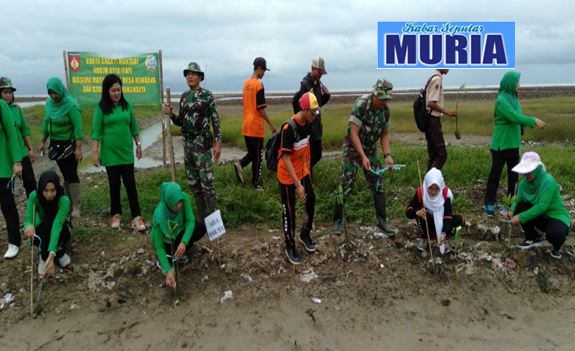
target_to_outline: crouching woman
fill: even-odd
[[[43,277],[51,277],[54,273],[54,263],[55,259],[64,268],[70,265],[71,259],[66,249],[71,237],[69,226],[68,217],[70,206],[70,199],[65,195],[58,175],[52,171],[45,171],[39,178],[37,190],[32,192],[28,199],[26,209],[26,216],[24,226],[24,234],[28,239],[33,240],[33,244],[40,248],[40,258],[38,266],[38,273]]]
[[[152,245],[154,246],[157,256],[158,264],[162,271],[166,275],[165,286],[176,288],[176,279],[173,264],[186,264],[189,260],[185,253],[188,248],[188,245],[200,239],[206,232],[204,223],[196,223],[189,196],[183,192],[179,184],[172,182],[165,182],[161,184],[160,197],[160,201],[154,211],[152,229],[150,233]]]
[[[416,193],[407,206],[406,211],[406,216],[411,219],[417,219],[418,226],[420,230],[421,240],[418,249],[422,251],[426,250],[428,244],[427,237],[431,240],[437,240],[438,246],[445,243],[446,239],[458,228],[464,224],[463,216],[452,213],[452,209],[453,195],[451,191],[445,184],[443,176],[440,170],[433,168],[426,173],[422,186],[418,187]]]

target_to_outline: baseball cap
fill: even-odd
[[[316,96],[313,93],[309,92],[304,93],[299,100],[299,104],[302,110],[316,110],[315,114],[317,114],[319,106]]]
[[[311,63],[312,68],[315,68],[321,70],[322,74],[327,74],[325,67],[324,59],[321,57],[317,57],[313,59],[312,60],[312,65]]]
[[[537,168],[538,166],[543,164],[540,159],[539,155],[535,152],[530,151],[523,154],[523,155],[519,164],[512,168],[512,171],[521,174],[526,174],[531,172]]]
[[[383,100],[388,100],[392,99],[391,93],[393,88],[393,84],[384,78],[380,78],[373,87],[373,93],[378,99]]]
[[[253,62],[254,68],[255,69],[258,67],[260,67],[264,69],[265,71],[269,71],[269,69],[267,67],[267,63],[264,57],[256,57]]]

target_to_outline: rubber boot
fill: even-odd
[[[343,229],[344,221],[343,217],[344,205],[336,202],[335,206],[334,207],[333,230],[334,234],[338,234],[339,235],[342,233]]]
[[[196,205],[198,218],[203,222],[206,216],[206,204],[204,198],[201,194],[194,194]]]
[[[80,183],[71,183],[70,182],[69,187],[70,196],[72,204],[72,211],[71,216],[74,218],[78,218],[81,216],[80,205]]]
[[[214,212],[216,209],[217,211],[217,200],[214,198],[205,201],[206,205],[206,216],[208,216]]]
[[[393,236],[398,233],[396,229],[386,222],[386,206],[385,193],[381,192],[374,192],[374,202],[377,221],[377,226],[385,233],[389,235],[389,236]]]

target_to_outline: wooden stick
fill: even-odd
[[[70,90],[69,77],[68,64],[69,66],[67,51],[65,50],[63,50],[63,56],[65,71],[66,86],[68,90],[69,92]]]
[[[171,121],[170,116],[165,115],[165,119],[166,123],[165,124],[168,143],[171,168],[171,177],[172,183],[176,181],[175,159],[174,152],[173,143],[171,131]],[[171,96],[170,89],[169,86],[166,90],[166,96],[167,100],[171,105]]]
[[[436,271],[434,258],[433,256],[433,252],[430,239],[429,228],[427,218],[427,212],[425,218],[425,219],[427,239],[428,239],[428,246],[432,263],[432,269],[435,274],[435,270]],[[419,163],[419,160],[417,160],[418,173],[419,177],[419,181],[422,191],[422,192],[427,190],[423,189],[423,185],[422,180]],[[423,208],[425,209],[425,205],[423,203]],[[423,198],[422,201],[423,202]]]
[[[162,154],[163,166],[165,169],[166,165],[166,134],[165,119],[163,116],[161,121],[162,127]]]
[[[31,313],[32,317],[34,315],[33,290],[33,285],[34,263],[33,257],[34,253],[34,247],[33,243],[34,237],[32,236],[30,240],[31,244],[31,255],[30,276],[30,303]],[[35,224],[35,204],[33,205],[32,226],[36,225]]]

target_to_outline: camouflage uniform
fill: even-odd
[[[371,102],[372,94],[362,95],[355,103],[349,121],[349,122],[359,126],[359,136],[365,153],[369,160],[374,171],[378,172],[381,168],[381,163],[377,156],[377,147],[384,130],[389,128],[389,109],[374,109]],[[340,172],[340,182],[342,186],[344,200],[348,196],[352,189],[358,169],[362,168],[362,164],[361,159],[352,144],[351,137],[351,126],[349,126],[342,150],[343,163]],[[383,192],[383,179],[379,176],[364,170],[366,180],[373,192]]]
[[[372,106],[372,97],[376,96],[379,100],[390,100],[392,84],[381,78],[376,84],[372,93],[364,95],[357,99],[353,106],[351,115],[349,119],[349,124],[342,151],[343,162],[340,171],[340,183],[337,193],[338,200],[335,207],[334,220],[334,231],[339,231],[343,222],[343,209],[345,202],[351,191],[357,174],[358,169],[362,168],[362,162],[360,156],[353,146],[351,136],[351,123],[360,128],[358,133],[364,152],[369,160],[374,173],[364,170],[366,180],[373,193],[378,226],[390,233],[396,231],[386,223],[385,195],[383,187],[383,177],[380,172],[382,166],[377,154],[378,143],[384,131],[389,129],[390,112],[388,107],[381,109]]]
[[[217,196],[214,184],[214,177],[211,147],[215,141],[221,141],[221,126],[214,97],[209,90],[201,88],[197,91],[189,90],[183,93],[180,99],[180,107],[179,114],[171,116],[174,124],[181,126],[184,140],[185,164],[186,176],[195,198],[199,216],[203,218],[216,209]],[[210,129],[210,122],[213,128],[213,135]]]

